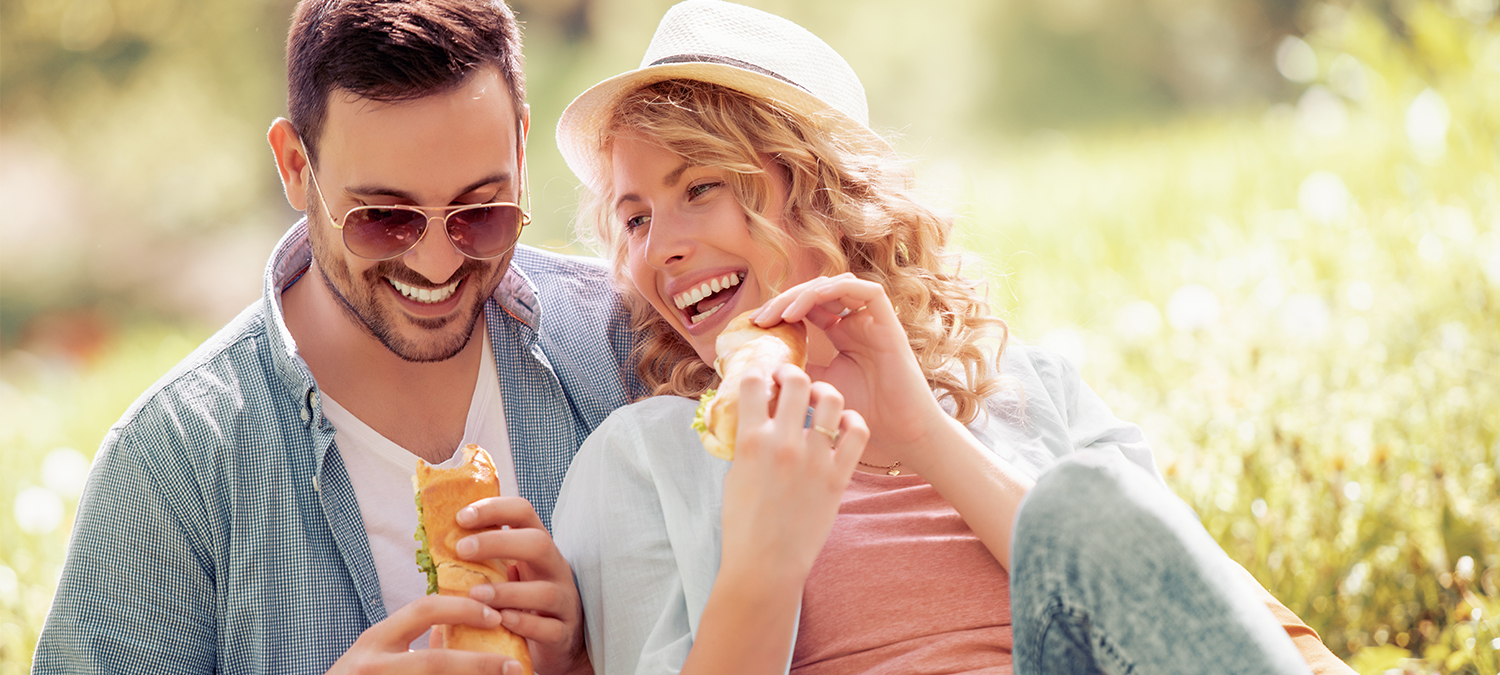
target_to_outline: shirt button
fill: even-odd
[[[299,414],[302,420],[305,422],[309,420],[309,416],[308,409],[304,408],[299,410]]]

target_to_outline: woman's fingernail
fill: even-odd
[[[502,623],[509,628],[513,628],[518,624],[520,617],[518,611],[507,609],[502,611],[501,614]]]
[[[457,522],[461,525],[467,526],[477,520],[478,516],[477,510],[474,507],[470,506],[459,511],[456,516]]]
[[[457,553],[464,558],[469,558],[477,553],[478,546],[476,541],[471,537],[459,540],[456,547]]]
[[[482,584],[473,587],[469,594],[472,599],[481,602],[488,603],[494,599],[495,593],[493,587],[487,584]]]
[[[484,622],[489,627],[494,627],[500,625],[502,621],[501,613],[489,607],[485,607],[483,610]]]

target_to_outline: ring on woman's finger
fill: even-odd
[[[837,430],[831,430],[820,425],[815,424],[811,426],[812,430],[825,435],[830,439],[830,443],[836,443],[839,433]]]
[[[850,308],[846,307],[836,315],[840,318],[844,318],[852,314],[854,310]]]

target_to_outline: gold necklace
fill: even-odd
[[[901,475],[901,463],[899,460],[889,465],[884,466],[867,463],[862,461],[858,461],[858,464],[868,467],[886,471],[888,476],[896,476]]]

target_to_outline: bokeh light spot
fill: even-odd
[[[1326,87],[1319,85],[1313,85],[1299,98],[1297,106],[1297,124],[1301,130],[1314,137],[1322,139],[1334,139],[1340,137],[1347,131],[1349,124],[1348,113],[1342,99]]]
[[[1444,248],[1442,243],[1438,236],[1432,233],[1427,233],[1422,236],[1418,243],[1417,252],[1419,257],[1429,263],[1435,264],[1441,262],[1444,252]]]
[[[1178,331],[1189,332],[1204,328],[1218,320],[1220,312],[1220,303],[1216,295],[1207,287],[1197,284],[1188,284],[1174,291],[1169,300],[1167,311],[1169,324]]]
[[[43,461],[41,470],[43,484],[52,491],[64,497],[77,498],[82,492],[89,471],[90,461],[80,452],[70,447],[60,447],[50,451]]]
[[[1303,40],[1295,36],[1288,36],[1281,41],[1276,50],[1275,58],[1277,70],[1288,80],[1298,83],[1304,83],[1312,81],[1318,74],[1318,61],[1314,50]]]
[[[1424,162],[1434,163],[1443,158],[1446,152],[1447,136],[1450,120],[1449,108],[1441,95],[1429,88],[1420,93],[1407,109],[1405,126],[1408,139],[1416,156]]]
[[[1344,219],[1348,213],[1351,197],[1343,181],[1337,174],[1327,171],[1317,171],[1306,177],[1298,187],[1298,206],[1302,213],[1310,219],[1323,223],[1327,223]]]
[[[19,493],[14,501],[14,518],[21,530],[34,535],[44,535],[55,531],[61,522],[64,512],[63,500],[55,493],[45,487],[29,487]]]
[[[1162,321],[1161,313],[1153,303],[1145,300],[1135,300],[1122,306],[1116,315],[1116,324],[1115,328],[1117,335],[1127,340],[1140,341],[1155,337],[1160,332]]]

